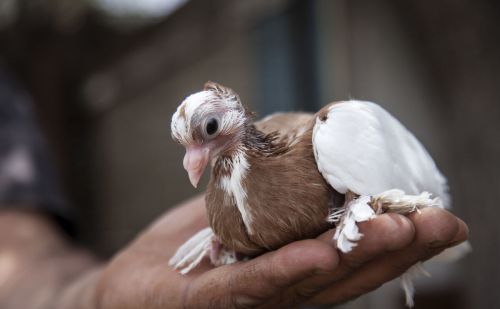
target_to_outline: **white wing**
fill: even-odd
[[[330,185],[340,193],[344,193],[349,190],[360,195],[374,195],[390,189],[401,189],[407,193],[416,195],[426,191],[440,197],[446,208],[449,204],[446,180],[437,168],[432,158],[418,140],[396,119],[381,107],[371,102],[359,101],[347,101],[327,106],[327,117],[325,121],[317,117],[313,133],[313,145],[317,163],[319,170]]]

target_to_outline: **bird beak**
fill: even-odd
[[[209,161],[210,157],[210,149],[206,146],[193,145],[195,146],[186,146],[186,153],[183,160],[183,165],[185,169],[188,173],[191,184],[196,188],[201,177]]]

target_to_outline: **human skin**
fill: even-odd
[[[447,248],[467,239],[468,230],[464,222],[445,210],[428,208],[407,217],[394,214],[385,214],[359,225],[364,236],[352,252],[343,255],[336,250],[332,241],[333,229],[314,239],[298,241],[250,260],[216,268],[211,267],[206,261],[184,277],[167,265],[168,261],[178,247],[197,231],[207,226],[203,197],[198,197],[179,206],[162,216],[108,262],[98,262],[88,253],[69,244],[44,216],[34,212],[13,211],[0,211],[0,307],[5,308],[233,308],[284,308],[307,304],[333,304],[342,303],[366,293],[397,277],[416,262],[425,260]]]

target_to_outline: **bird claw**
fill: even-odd
[[[218,266],[230,264],[241,260],[234,250],[226,249],[220,242],[217,237],[213,232],[211,228],[207,227],[193,236],[180,247],[178,249],[172,258],[170,259],[169,264],[179,271],[183,275],[188,273],[197,266],[198,266],[205,257],[208,257],[213,265],[217,267]]]
[[[219,240],[215,237],[212,241],[212,246],[210,250],[210,260],[213,265],[217,267],[219,266],[232,264],[242,259],[234,250],[227,249],[224,245],[221,244]]]
[[[370,220],[375,217],[375,212],[368,204],[370,197],[366,196],[360,196],[359,198],[352,200],[346,204],[341,218],[336,222],[339,222],[334,237],[337,243],[337,248],[344,253],[350,252],[357,245],[356,242],[362,238],[363,234],[359,232],[359,229],[356,223]],[[332,216],[339,212],[338,210],[330,216]]]
[[[337,248],[344,253],[348,253],[357,245],[356,242],[360,240],[363,235],[359,231],[357,223],[370,220],[383,213],[395,213],[405,215],[415,212],[420,212],[420,209],[428,207],[436,207],[443,208],[443,204],[439,198],[431,198],[431,194],[427,192],[423,192],[418,195],[407,195],[403,190],[393,189],[371,196],[361,196],[348,202],[343,208],[337,209],[330,214],[327,220],[338,224],[334,238],[337,243]]]

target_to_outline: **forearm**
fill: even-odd
[[[36,212],[13,210],[1,210],[0,215],[0,308],[94,308],[94,292],[100,269],[99,265],[89,253],[73,247],[64,239],[59,231],[48,218]]]

